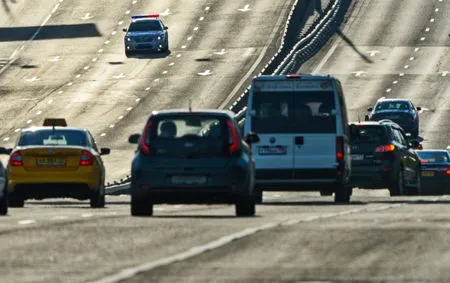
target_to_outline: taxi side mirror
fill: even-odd
[[[129,142],[129,143],[133,144],[137,144],[139,141],[141,135],[139,134],[132,134],[134,135],[130,135],[128,140]]]
[[[12,151],[12,149],[10,148],[0,147],[0,154],[5,154],[9,155]]]
[[[122,29],[123,32],[127,32],[127,29],[125,28]]]
[[[259,136],[255,133],[249,133],[245,138],[246,143],[251,144],[258,143],[260,140]]]
[[[109,155],[111,151],[110,148],[101,148],[100,151],[100,155]]]

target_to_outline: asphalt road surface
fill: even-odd
[[[375,191],[355,190],[350,205],[334,205],[331,197],[319,197],[319,193],[265,193],[265,204],[257,206],[256,218],[235,218],[233,206],[155,205],[155,218],[129,217],[129,198],[125,196],[107,197],[106,209],[90,209],[88,202],[51,200],[26,202],[25,208],[11,208],[9,216],[0,218],[0,282],[82,282],[100,280],[107,282],[212,282],[392,281],[427,281],[448,282],[450,203],[447,197],[405,197],[391,198],[386,190]],[[125,143],[129,134],[140,131],[146,116],[153,110],[168,107],[186,107],[190,97],[194,107],[217,107],[247,73],[274,53],[291,1],[151,1],[82,1],[22,1],[5,0],[0,2],[0,24],[3,29],[0,34],[0,58],[5,58],[0,76],[1,114],[0,136],[5,144],[12,144],[19,128],[38,124],[47,116],[66,116],[70,124],[91,128],[99,143],[111,146],[114,153],[106,159],[110,178],[127,174],[133,149]],[[421,133],[425,147],[447,147],[449,134],[449,63],[449,36],[450,2],[446,0],[360,0],[355,2],[341,31],[345,37],[338,36],[300,71],[330,73],[342,79],[350,114],[353,120],[378,98],[394,96],[412,98],[416,105],[427,108],[421,115]],[[128,24],[130,15],[141,11],[166,13],[165,19],[170,31],[171,52],[169,56],[126,59],[123,53],[121,29]],[[35,28],[42,25],[40,32],[34,36]]]

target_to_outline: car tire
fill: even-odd
[[[335,203],[349,203],[352,193],[352,188],[342,184],[337,187],[334,195],[334,199]]]
[[[255,187],[253,191],[253,195],[254,201],[256,204],[262,204],[263,202],[263,193],[262,189]]]
[[[8,199],[6,191],[4,195],[1,199],[0,197],[0,215],[7,215],[8,211]]]
[[[139,197],[131,195],[131,215],[134,216],[152,216],[153,214],[153,205],[149,197]]]
[[[239,197],[235,205],[236,216],[243,217],[255,216],[255,204],[254,197],[252,196],[242,196],[240,197]]]
[[[104,193],[100,190],[99,191],[93,194],[90,198],[90,207],[93,208],[104,208],[105,206],[105,197]]]
[[[417,195],[421,195],[421,184],[420,169],[418,169],[418,170],[416,173],[416,179],[414,185],[415,186],[408,186],[407,189],[407,194],[411,196]]]
[[[403,168],[401,166],[398,172],[396,180],[393,180],[392,183],[391,187],[389,188],[390,194],[390,196],[399,196],[404,195],[405,191],[404,180]]]
[[[24,205],[25,201],[23,196],[16,193],[10,193],[8,197],[8,206],[11,207],[19,208],[24,207]]]

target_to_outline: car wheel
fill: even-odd
[[[340,185],[336,188],[335,195],[335,200],[334,198],[335,203],[349,203],[352,193],[352,188],[344,185]]]
[[[11,207],[15,207],[19,208],[20,207],[24,207],[24,201],[25,203],[23,196],[16,193],[10,193],[8,197],[8,206]]]
[[[256,204],[262,204],[263,202],[263,191],[259,188],[255,187],[253,191],[253,195],[254,201]]]
[[[105,204],[105,196],[102,192],[101,190],[97,190],[99,191],[95,193],[91,196],[90,200],[90,204],[91,208],[104,208]]]
[[[236,216],[245,216],[243,217],[250,216],[254,216],[255,214],[255,202],[253,196],[240,196],[235,204]]]
[[[418,171],[416,173],[416,179],[413,185],[414,186],[408,186],[407,189],[407,194],[410,195],[421,195],[421,184],[420,169],[418,169]]]
[[[7,215],[8,211],[8,201],[6,191],[4,195],[0,200],[0,215]]]
[[[392,181],[394,182],[393,183],[389,189],[391,197],[392,196],[399,196],[404,195],[405,191],[404,182],[403,168],[400,168],[398,173],[397,175],[397,179]]]
[[[131,195],[131,215],[134,216],[152,216],[153,214],[153,205],[149,197],[139,197]]]

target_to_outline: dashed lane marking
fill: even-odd
[[[208,76],[212,74],[212,72],[208,69],[202,72],[197,73],[198,75],[203,76]]]
[[[36,223],[36,221],[32,219],[24,219],[26,220],[22,220],[18,221],[18,224],[21,225],[28,225]]]
[[[25,80],[28,82],[35,82],[40,80],[38,77],[34,76],[32,78],[28,79]]]
[[[83,17],[79,18],[84,21],[94,18],[92,17],[90,13],[86,13]]]
[[[237,10],[243,12],[247,12],[251,10],[249,7],[251,6],[248,4],[247,4],[242,8]]]
[[[81,214],[81,217],[86,218],[92,217],[94,215],[91,213],[83,213],[85,214]]]
[[[170,9],[166,9],[164,12],[160,13],[159,12],[160,16],[168,16],[172,13],[170,13]]]

